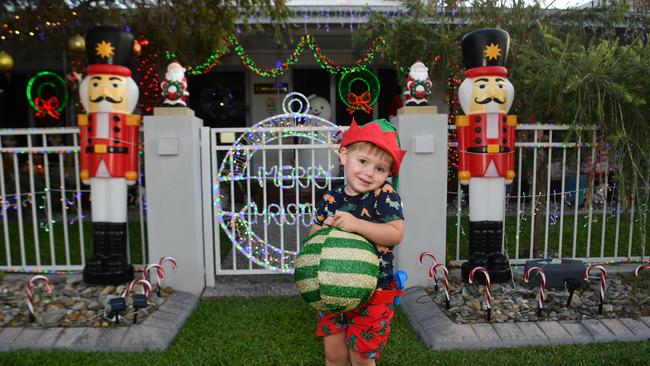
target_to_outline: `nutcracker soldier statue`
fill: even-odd
[[[137,105],[139,91],[129,68],[132,57],[134,38],[131,34],[120,29],[108,26],[99,26],[90,29],[85,36],[89,61],[87,75],[80,84],[80,97],[87,114],[78,115],[80,135],[81,178],[84,184],[90,185],[93,240],[93,254],[87,261],[83,273],[84,282],[91,284],[118,284],[130,281],[133,277],[133,267],[127,262],[127,185],[134,185],[138,176],[138,131],[142,116],[131,114]]]
[[[462,185],[469,185],[469,202],[470,228],[469,233],[470,259],[462,265],[462,276],[467,281],[470,271],[476,267],[486,267],[493,282],[502,282],[509,281],[512,275],[507,256],[502,251],[504,209],[505,197],[505,185],[510,184],[515,176],[514,167],[515,131],[517,123],[516,115],[506,115],[513,102],[514,88],[507,78],[507,71],[505,67],[509,45],[509,33],[499,29],[479,29],[466,34],[461,41],[465,70],[465,78],[458,89],[459,101],[465,115],[456,117],[456,124],[458,131],[459,167],[458,177]]]

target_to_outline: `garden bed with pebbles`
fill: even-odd
[[[35,322],[30,322],[25,285],[31,276],[7,274],[0,283],[0,326],[5,327],[111,327],[132,325],[136,313],[130,296],[126,299],[128,307],[118,323],[111,319],[107,319],[108,309],[108,303],[111,298],[119,297],[127,285],[111,286],[93,286],[83,283],[81,275],[76,274],[68,275],[47,275],[52,286],[52,292],[47,295],[45,284],[40,281],[32,288]],[[148,302],[150,306],[137,312],[137,323],[141,323],[146,317],[157,309],[174,291],[168,287],[162,290],[159,297],[156,291],[152,291]],[[133,293],[141,293],[141,286],[137,285]]]
[[[614,275],[608,276],[603,313],[599,315],[599,291],[600,281],[591,281],[586,288],[578,289],[574,292],[570,306],[566,306],[569,296],[568,290],[560,289],[546,289],[544,305],[541,316],[538,316],[537,288],[531,289],[524,285],[523,276],[515,276],[515,288],[511,282],[491,285],[492,300],[491,307],[491,323],[540,321],[545,320],[575,320],[609,318],[638,318],[642,316],[650,316],[650,271],[643,271],[637,279],[631,274]],[[446,309],[444,291],[441,287],[437,292],[432,288],[426,288],[427,292],[452,321],[462,324],[483,323],[487,322],[484,286],[475,284],[466,284],[459,278],[450,276],[450,307]],[[418,301],[432,301],[425,298]],[[444,286],[443,281],[439,283]]]

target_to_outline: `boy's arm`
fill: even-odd
[[[312,224],[310,228],[309,235],[311,235],[318,231],[318,230],[322,229],[322,226],[316,224]]]
[[[389,247],[395,246],[401,242],[404,232],[404,219],[399,219],[384,223],[374,223],[354,217],[351,213],[342,211],[337,211],[334,216],[334,225],[345,231],[357,233],[362,236],[378,245]]]
[[[315,223],[310,227],[310,231],[309,235],[310,235],[323,228],[324,227],[328,227],[333,225],[334,218],[332,217],[328,217],[324,220],[323,225],[319,225]]]

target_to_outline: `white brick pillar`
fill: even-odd
[[[405,270],[408,274],[407,287],[430,285],[427,273],[432,259],[426,259],[425,266],[421,268],[418,261],[420,253],[425,251],[432,252],[440,263],[445,263],[446,247],[446,228],[447,214],[446,210],[448,153],[447,142],[448,130],[447,115],[437,113],[435,107],[404,107],[398,111],[398,115],[391,120],[398,129],[402,146],[407,152],[400,169],[398,191],[404,204],[405,226],[404,238],[396,250],[395,270]]]
[[[165,284],[175,289],[189,292],[196,295],[201,293],[205,285],[202,212],[200,130],[203,125],[202,120],[194,116],[193,111],[187,108],[156,108],[153,116],[144,116],[145,174],[149,263],[157,263],[161,257],[170,256],[176,260],[178,267],[177,272],[171,272],[169,265],[165,265],[166,275]]]

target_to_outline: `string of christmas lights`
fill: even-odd
[[[303,53],[307,36],[302,36],[296,47],[289,57],[283,62],[279,63],[276,67],[269,69],[262,69],[256,66],[255,61],[246,53],[235,34],[228,37],[228,44],[240,58],[247,69],[262,77],[270,77],[274,78],[283,74],[289,66],[295,64]]]
[[[81,114],[85,114],[86,112],[81,102],[79,91],[79,86],[83,77],[82,73],[85,72],[87,64],[86,57],[82,57],[83,53],[77,52],[72,52],[69,57],[69,72],[66,76],[66,80],[71,87],[72,91],[72,95],[71,97],[74,101],[72,113]]]
[[[44,41],[45,39],[46,32],[58,32],[68,24],[65,18],[60,20],[51,20],[42,19],[39,15],[39,21],[35,24],[29,20],[24,20],[19,15],[15,15],[11,18],[4,21],[0,30],[0,40],[4,41],[11,38],[32,37],[37,37],[40,41]],[[77,22],[78,21],[77,17],[78,13],[72,10],[69,14],[73,15],[68,19],[73,22]]]
[[[283,75],[288,67],[297,63],[302,55],[306,45],[312,52],[313,56],[321,68],[334,75],[357,71],[365,68],[374,61],[376,55],[380,47],[385,46],[385,41],[383,37],[379,37],[372,41],[370,46],[366,51],[363,57],[355,61],[352,66],[344,66],[334,63],[328,56],[324,54],[313,35],[309,34],[302,36],[289,56],[283,63],[279,61],[274,68],[269,68],[263,69],[257,66],[254,60],[247,53],[235,34],[228,36],[225,40],[227,45],[226,49],[214,51],[203,63],[195,66],[187,66],[187,75],[200,75],[211,71],[216,67],[218,62],[223,56],[229,52],[233,52],[238,55],[246,69],[253,72],[262,77],[275,77]],[[177,60],[176,53],[169,51],[165,51],[165,57],[167,61]]]
[[[137,72],[140,76],[140,80],[138,82],[140,93],[138,104],[143,114],[151,114],[153,111],[153,107],[159,104],[160,100],[160,94],[159,75],[157,66],[158,54],[150,43],[145,39],[146,42],[140,42],[143,38],[139,36],[138,40],[142,48],[141,55],[139,59],[139,64],[137,68]]]
[[[316,187],[319,179],[326,181],[318,187],[327,187],[334,181],[343,177],[333,177],[329,171],[321,167],[308,169],[298,167],[276,166],[269,169],[258,168],[257,177],[250,177],[251,161],[254,154],[261,147],[279,139],[290,137],[306,138],[315,143],[333,143],[338,135],[339,127],[326,120],[312,115],[297,113],[285,113],[261,121],[239,137],[228,151],[221,162],[218,177],[213,187],[215,218],[234,246],[255,264],[267,269],[289,273],[293,272],[294,263],[298,253],[267,242],[256,234],[253,230],[259,216],[267,226],[273,222],[278,225],[295,225],[299,221],[304,226],[309,226],[313,219],[314,207],[310,204],[290,204],[285,208],[275,203],[267,204],[261,211],[253,201],[241,207],[230,207],[233,203],[225,199],[221,191],[221,184],[238,180],[257,179],[260,187],[268,186],[266,182],[269,177],[274,185],[281,189],[296,190],[296,184],[303,188]],[[300,130],[311,127],[326,127],[321,130]]]
[[[460,107],[457,91],[457,89],[462,81],[454,75],[450,75],[447,80],[447,94],[448,116],[448,125],[455,125],[455,118]],[[453,181],[456,177],[458,169],[459,156],[457,147],[448,146],[448,181]],[[448,142],[457,142],[457,129],[450,129],[448,135]]]
[[[308,33],[307,38],[307,43],[309,47],[313,52],[314,57],[321,68],[335,75],[356,72],[366,68],[366,66],[372,63],[380,47],[385,46],[385,40],[381,36],[372,41],[371,45],[365,54],[363,58],[358,59],[353,66],[347,67],[335,64],[328,56],[324,54],[312,35]]]

